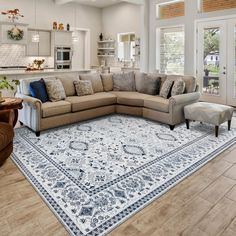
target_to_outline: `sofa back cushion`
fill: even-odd
[[[147,74],[142,72],[139,72],[135,73],[135,80],[136,90],[141,93],[152,95],[156,95],[159,94],[161,82],[161,78],[157,76],[158,75],[154,73],[150,74]]]
[[[92,84],[90,80],[76,80],[78,81],[74,81],[74,85],[76,90],[77,95],[80,96],[90,95],[94,94]]]
[[[78,76],[72,75],[59,75],[61,76],[56,76],[58,80],[59,78],[60,80],[61,81],[65,91],[67,97],[68,96],[75,96],[76,94],[76,92],[75,87],[73,81],[74,83],[74,81],[79,79],[79,74]]]
[[[19,93],[26,95],[32,96],[31,95],[30,88],[29,86],[31,82],[38,81],[43,78],[41,77],[34,77],[36,78],[32,78],[20,79],[20,84],[17,89]],[[54,80],[56,79],[55,76],[49,76],[47,77],[43,77],[44,80],[49,80],[47,79]]]
[[[110,73],[108,74],[101,74],[102,84],[103,82],[103,87],[105,92],[108,92],[113,90],[113,83],[112,74]]]
[[[61,81],[58,79],[54,80],[45,80],[45,83],[48,95],[50,101],[54,102],[62,100],[64,100],[66,97],[65,91]]]
[[[103,92],[104,91],[102,82],[100,74],[96,73],[93,73],[89,74],[83,74],[79,75],[80,79],[83,80],[89,80],[91,81],[94,93],[101,92]]]
[[[135,91],[135,78],[133,70],[132,72],[122,73],[115,73],[112,75],[113,81],[113,90],[116,91]]]
[[[41,100],[42,103],[44,103],[48,101],[49,101],[49,100],[46,88],[45,83],[43,79],[41,79],[37,81],[31,82],[29,86],[30,90],[31,96],[36,98],[40,100]]]
[[[191,93],[196,91],[197,85],[197,81],[195,77],[186,75],[187,76],[183,76],[183,79],[185,83],[185,93]]]

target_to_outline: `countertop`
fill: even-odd
[[[79,72],[91,72],[91,69],[79,69],[75,70],[71,69],[58,70],[54,69],[47,69],[35,71],[27,71],[20,69],[18,70],[0,70],[0,75],[4,76],[5,75],[29,75],[38,74],[55,73],[62,73]]]

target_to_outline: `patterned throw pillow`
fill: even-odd
[[[171,91],[171,96],[179,95],[184,93],[185,89],[185,83],[182,79],[179,79],[175,80],[175,81]]]
[[[58,79],[54,79],[56,80],[44,80],[46,87],[48,95],[50,101],[54,102],[62,100],[64,100],[66,97],[65,91],[61,81]]]
[[[95,94],[94,93],[92,85],[92,82],[89,80],[76,80],[78,81],[74,81],[75,88],[78,96],[82,96]]]
[[[133,72],[121,73],[114,73],[113,76],[113,90],[116,91],[135,91],[135,81],[134,72],[132,71]]]
[[[170,94],[171,89],[174,82],[172,79],[167,78],[163,84],[160,91],[160,96],[167,99],[169,94]]]

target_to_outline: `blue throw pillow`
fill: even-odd
[[[31,96],[36,98],[42,101],[42,103],[44,103],[48,101],[49,101],[49,100],[46,88],[45,83],[43,79],[38,80],[40,81],[35,81],[30,83],[29,87],[31,95]]]

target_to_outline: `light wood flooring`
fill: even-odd
[[[187,236],[236,236],[236,144],[220,155],[189,177],[176,186],[135,215],[115,229],[108,235],[112,236],[172,236],[176,235]],[[2,168],[0,168],[0,236],[10,236],[14,235],[19,236],[54,236],[68,235],[67,232],[29,183],[9,158]]]

